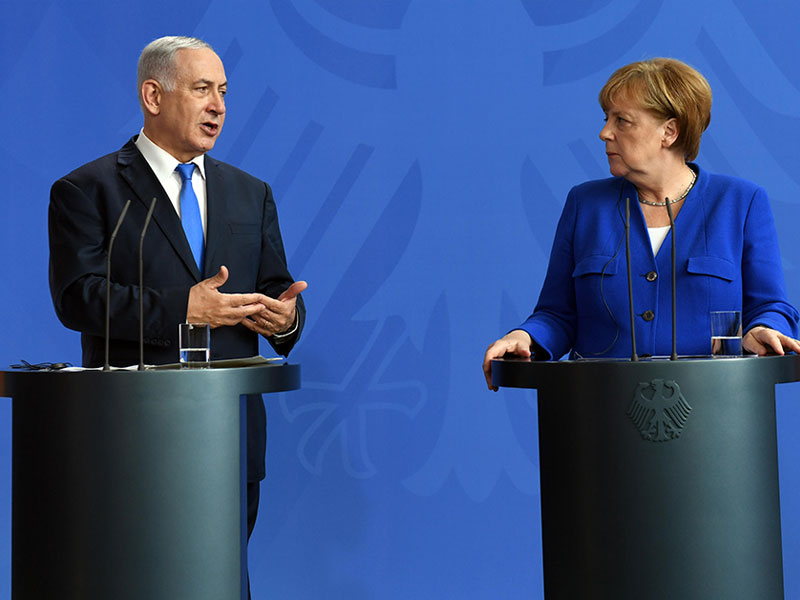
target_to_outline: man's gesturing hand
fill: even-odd
[[[260,311],[241,321],[244,326],[253,331],[267,337],[289,331],[294,324],[296,317],[296,297],[307,288],[307,281],[296,281],[276,299],[262,296]]]
[[[221,266],[219,272],[214,276],[195,285],[190,288],[187,312],[187,322],[194,323],[209,323],[212,328],[223,326],[232,326],[241,322],[247,317],[263,310],[265,300],[273,300],[262,294],[257,293],[235,294],[227,294],[217,291],[228,279],[228,271],[225,266]]]

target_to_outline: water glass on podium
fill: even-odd
[[[181,368],[208,368],[210,365],[210,325],[207,323],[181,323],[179,326],[179,337],[180,359]]]
[[[711,329],[711,355],[717,357],[736,357],[742,355],[742,336],[741,311],[713,311],[710,313]]]

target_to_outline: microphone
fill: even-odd
[[[107,251],[106,288],[106,302],[105,325],[105,361],[103,371],[110,371],[109,358],[110,321],[110,296],[111,274],[111,260],[113,244],[131,203],[131,201],[127,200],[111,235]]]
[[[632,288],[631,268],[630,247],[630,198],[626,196],[625,215],[625,231],[626,253],[626,260],[628,287],[628,292],[631,336],[632,350],[631,361],[635,362],[639,360],[636,349],[636,343],[634,319],[633,293]]]
[[[151,203],[149,210],[148,210],[140,236],[138,261],[139,273],[139,363],[138,370],[144,370],[143,349],[143,318],[144,320],[143,310],[143,241],[153,213],[156,204],[157,198],[153,197]]]
[[[672,310],[672,352],[669,360],[677,360],[676,341],[676,253],[675,226],[673,214],[670,202],[668,197],[665,197],[666,206],[670,222],[671,240],[671,262]]]

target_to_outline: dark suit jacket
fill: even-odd
[[[240,170],[206,156],[207,218],[205,269],[199,273],[178,216],[152,170],[134,144],[134,137],[121,150],[84,165],[56,182],[51,189],[49,216],[50,256],[50,288],[57,315],[64,325],[81,333],[84,366],[95,367],[104,363],[104,336],[106,251],[111,233],[127,199],[132,203],[114,244],[111,274],[111,327],[110,364],[117,366],[138,364],[138,249],[140,232],[152,198],[159,198],[144,243],[144,314],[145,362],[151,364],[175,363],[179,359],[177,324],[185,320],[190,286],[217,273],[221,264],[229,268],[229,279],[220,291],[230,293],[258,291],[274,298],[291,285],[273,197],[269,185]],[[263,479],[266,436],[264,403],[259,395],[248,400],[248,480]],[[258,336],[241,325],[214,329],[211,336],[212,359],[245,357],[258,354]],[[297,303],[299,326],[295,335],[279,343],[269,340],[278,354],[287,355],[301,332],[306,312],[301,297]]]

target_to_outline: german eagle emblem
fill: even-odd
[[[643,439],[656,442],[668,441],[679,438],[692,409],[683,396],[678,385],[675,381],[659,379],[654,379],[647,383],[640,383],[637,387],[627,414],[641,435]]]

